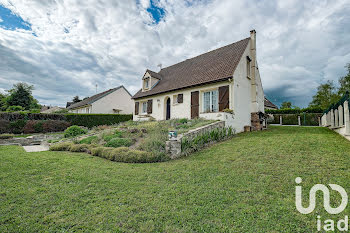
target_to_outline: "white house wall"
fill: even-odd
[[[244,131],[244,126],[251,125],[251,80],[247,78],[246,58],[250,53],[250,46],[249,43],[233,75],[234,79],[234,92],[233,90],[234,98],[233,96],[234,104],[234,108],[233,108],[235,115],[234,127],[238,133]]]
[[[134,115],[134,120],[140,120],[144,116],[149,115],[146,113],[142,113],[142,103],[146,102],[150,99],[154,100],[153,101],[152,114],[149,114],[157,120],[166,120],[166,102],[167,98],[170,98],[171,104],[171,114],[170,112],[171,119],[181,118],[185,118],[190,119],[191,117],[191,92],[195,91],[199,91],[199,113],[201,114],[203,111],[203,106],[202,101],[203,103],[202,94],[203,92],[219,88],[220,86],[224,86],[229,85],[230,87],[230,93],[232,93],[232,84],[228,81],[223,82],[205,85],[198,87],[190,88],[177,91],[169,92],[163,94],[157,95],[135,100],[135,102],[139,102],[139,115]],[[175,103],[174,100],[178,94],[183,94],[183,103]],[[230,105],[231,110],[232,108],[232,94],[230,94],[230,100],[229,98]]]
[[[113,109],[117,109],[121,110],[120,114],[132,114],[133,110],[134,102],[131,98],[131,97],[128,93],[124,88],[119,88],[119,89],[115,91],[92,103],[92,106],[91,113],[102,114],[112,114],[117,113],[113,111]]]

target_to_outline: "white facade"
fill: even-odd
[[[151,116],[157,120],[166,120],[167,100],[170,99],[170,119],[179,118],[191,118],[191,92],[199,91],[199,117],[209,119],[225,120],[227,126],[232,126],[237,132],[241,132],[244,130],[244,126],[251,126],[251,113],[260,112],[264,113],[264,95],[258,67],[257,66],[257,61],[255,65],[251,64],[251,69],[255,68],[255,72],[250,71],[251,77],[248,77],[247,58],[252,56],[250,41],[237,67],[232,75],[232,78],[225,81],[188,88],[183,89],[136,99],[135,102],[138,102],[138,115],[135,114],[135,108],[134,110],[133,121],[148,120]],[[233,110],[233,114],[221,112],[206,112],[204,108],[204,93],[206,92],[218,90],[222,86],[229,86],[229,109]],[[151,98],[152,100],[152,113],[147,115],[147,108],[143,108]],[[177,103],[177,95],[183,94],[183,103]],[[255,73],[255,78],[251,75]],[[251,85],[254,80],[255,85]],[[256,101],[252,101],[254,97]]]
[[[77,108],[69,110],[73,113],[82,113],[86,114],[90,113],[95,114],[132,114],[134,107],[134,102],[131,97],[128,91],[123,87],[122,87],[98,99],[93,102]]]

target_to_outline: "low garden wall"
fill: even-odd
[[[204,134],[212,132],[215,130],[222,130],[226,132],[224,133],[228,132],[225,130],[232,130],[231,128],[229,129],[225,128],[225,122],[223,121],[219,121],[194,129],[189,131],[189,132],[179,135],[175,138],[167,141],[166,144],[166,151],[170,156],[171,159],[175,159],[179,157],[185,152],[185,148],[183,148],[183,140],[189,141],[196,140],[197,137]],[[209,135],[208,141],[211,139]]]
[[[26,134],[37,133],[58,132],[63,131],[67,128],[72,125],[77,125],[86,127],[91,128],[95,126],[102,125],[108,125],[117,124],[121,122],[131,120],[133,115],[129,114],[52,114],[30,113],[0,113],[0,133],[10,133],[19,134],[24,133]]]

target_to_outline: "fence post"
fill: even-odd
[[[331,120],[330,122],[331,124],[331,128],[333,128],[335,124],[334,119],[334,111],[332,108],[330,112],[331,114],[330,113],[331,118],[330,116]]]
[[[301,118],[299,114],[298,117],[298,125],[301,126]]]
[[[343,107],[341,104],[338,108],[339,120],[339,126],[344,126],[344,118]]]
[[[339,114],[338,109],[335,109],[334,113],[335,117],[335,127],[339,127]]]
[[[345,135],[350,135],[350,125],[349,110],[348,100],[344,102],[344,116],[345,120],[344,118],[345,128]]]
[[[280,114],[280,125],[282,125],[282,116]]]

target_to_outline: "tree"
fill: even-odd
[[[324,109],[327,109],[332,103],[336,103],[339,99],[340,98],[338,94],[337,90],[333,82],[333,81],[328,80],[326,83],[320,85],[317,89],[317,93],[313,96],[313,100],[312,101],[309,105],[309,107],[320,107]]]
[[[6,106],[5,107],[6,102],[5,104],[6,95],[5,95],[1,93],[0,94],[0,111],[3,111],[1,110],[5,111],[6,109],[5,110]]]
[[[81,101],[79,97],[80,96],[76,96],[72,99],[73,103],[77,103]]]
[[[33,109],[35,108],[39,108],[38,102],[32,95],[32,91],[34,90],[34,86],[25,83],[19,82],[21,83],[14,84],[12,89],[8,90],[9,95],[5,98],[5,102],[6,108],[10,106],[20,106],[27,110]]]
[[[339,81],[339,90],[338,92],[339,96],[343,96],[346,92],[346,91],[350,91],[350,63],[348,63],[346,67],[348,71],[348,74],[345,76],[340,78]]]
[[[288,109],[292,108],[292,103],[290,102],[283,102],[281,105],[281,109],[285,109],[290,108]]]

